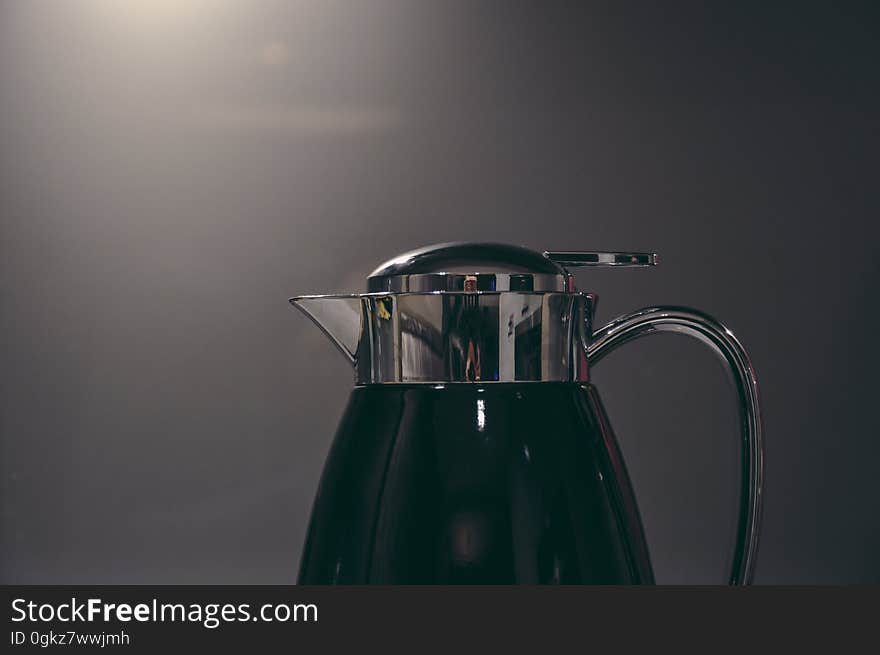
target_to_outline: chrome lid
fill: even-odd
[[[562,252],[540,252],[510,244],[460,242],[431,245],[402,254],[382,264],[369,275],[367,285],[368,292],[404,293],[409,292],[557,292],[574,291],[567,267],[590,266],[649,266],[656,263],[656,255],[649,253]]]

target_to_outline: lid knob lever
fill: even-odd
[[[569,252],[561,251],[544,251],[544,256],[558,264],[564,267],[605,266],[633,266],[638,267],[653,266],[659,264],[659,259],[657,253],[635,252],[601,252],[573,251]]]

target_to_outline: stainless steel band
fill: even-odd
[[[327,296],[298,298],[295,304],[322,328],[330,327],[327,323],[357,325],[359,329],[346,334],[339,328],[325,331],[336,336],[334,342],[354,364],[357,384],[477,382],[481,383],[569,381],[587,380],[586,360],[580,345],[584,329],[588,334],[592,310],[592,297],[580,293],[458,292],[389,294],[375,293],[352,296]]]
[[[487,292],[562,292],[567,290],[567,276],[563,274],[543,273],[450,273],[401,274],[391,276],[371,277],[368,281],[368,291],[374,292],[405,293],[409,292],[426,293],[441,291],[460,292],[482,291]]]

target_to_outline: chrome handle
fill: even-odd
[[[756,375],[747,352],[731,331],[711,317],[696,310],[679,307],[650,307],[619,317],[593,333],[589,343],[583,342],[589,365],[594,365],[619,346],[645,335],[660,332],[673,332],[693,337],[707,345],[728,365],[737,392],[741,432],[741,485],[737,537],[729,580],[729,585],[746,585],[752,582],[756,558],[762,507],[763,475],[763,431]]]

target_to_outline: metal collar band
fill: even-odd
[[[565,381],[586,380],[586,369],[579,367],[581,361],[578,328],[589,314],[590,297],[572,293],[445,293],[389,295],[369,294],[360,297],[362,330],[354,354],[357,384],[395,383],[510,382]]]

